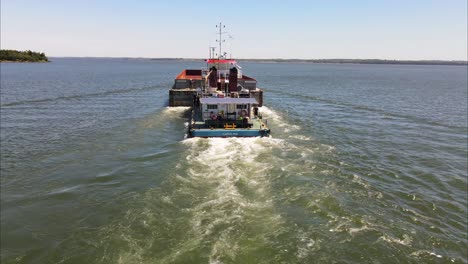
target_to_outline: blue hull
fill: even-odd
[[[259,130],[235,129],[231,130],[219,129],[191,129],[189,132],[190,137],[261,137],[268,136],[270,132],[270,130]]]

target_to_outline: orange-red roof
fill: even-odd
[[[175,78],[178,80],[202,80],[201,70],[185,69]],[[253,78],[249,77],[245,75],[242,75],[242,80],[250,80],[257,81]]]
[[[202,79],[201,70],[195,70],[185,69],[175,78],[178,79],[185,79],[200,80]]]

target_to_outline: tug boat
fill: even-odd
[[[176,78],[174,84],[169,93],[169,106],[191,106],[191,113],[188,132],[188,137],[260,137],[269,136],[270,132],[267,120],[263,119],[259,109],[263,104],[263,90],[256,87],[256,80],[243,74],[241,68],[233,58],[227,58],[226,53],[221,53],[222,44],[222,24],[219,23],[219,54],[223,54],[216,57],[214,47],[210,47],[210,55],[206,62],[206,66],[198,70],[192,69],[184,69]]]

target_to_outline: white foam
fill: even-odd
[[[262,115],[266,115],[267,118],[280,119],[282,117],[273,110],[265,106],[261,106],[263,107],[259,107],[259,111]]]
[[[286,132],[300,130],[300,126],[296,125],[292,125],[287,123],[282,116],[275,111],[265,106],[263,106],[259,108],[259,110],[263,117],[263,119],[267,119],[269,123],[273,122],[274,123],[276,127],[283,128],[285,133]]]
[[[396,238],[386,235],[381,236],[378,240],[381,240],[386,242],[399,244],[407,246],[411,245],[412,239],[409,235],[405,234],[403,236],[403,239],[400,239]]]
[[[308,257],[309,255],[315,251],[320,249],[320,240],[315,240],[309,237],[307,233],[303,231],[299,231],[297,238],[297,248],[296,257],[299,259],[304,259]]]
[[[426,250],[418,250],[416,251],[411,253],[410,256],[414,256],[419,257],[421,255],[427,255],[425,254],[432,256],[434,256],[438,258],[442,258],[442,255],[437,254],[433,252]],[[453,260],[450,261],[454,262]]]
[[[182,113],[189,110],[191,108],[189,107],[181,106],[175,107],[171,107],[167,106],[163,111],[163,113],[167,114],[176,113]]]
[[[363,227],[353,228],[349,228],[349,234],[353,235],[362,231],[369,230],[369,227],[367,226],[361,226]]]
[[[196,238],[202,241],[208,239],[212,240],[213,232],[216,232],[216,240],[213,245],[209,263],[220,263],[219,256],[229,256],[235,250],[236,244],[235,232],[232,232],[225,228],[220,231],[219,226],[225,226],[232,227],[240,224],[250,212],[257,211],[269,212],[273,206],[270,191],[270,179],[266,172],[275,164],[266,164],[256,159],[263,153],[268,152],[272,149],[284,144],[283,140],[271,138],[193,138],[184,140],[183,144],[187,145],[189,153],[186,159],[189,167],[187,176],[192,186],[202,186],[206,196],[202,201],[189,210],[192,212],[192,229]],[[279,224],[282,220],[275,215],[265,217],[265,221]],[[246,198],[242,192],[250,193]]]
[[[362,186],[367,189],[370,187],[368,183],[364,181],[361,177],[355,174],[353,174],[353,178],[352,181]]]
[[[301,140],[306,141],[312,140],[311,139],[311,137],[309,137],[302,135],[291,135],[288,137]]]

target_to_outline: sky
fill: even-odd
[[[216,25],[221,22],[227,26],[222,51],[235,58],[325,59],[339,58],[350,59],[441,60],[468,60],[467,0],[328,0],[239,1],[129,0],[82,0],[78,1],[56,0],[1,0],[1,49],[30,50],[44,52],[50,57],[136,57],[159,58],[204,58],[209,56],[209,46],[217,46]]]

